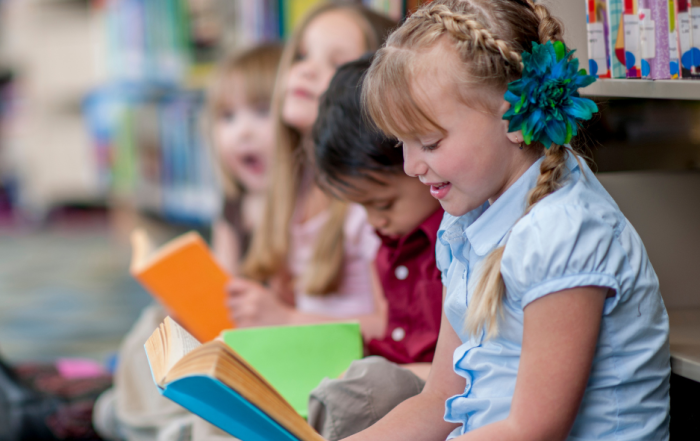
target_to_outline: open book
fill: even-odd
[[[336,377],[346,370],[352,360],[362,357],[362,347],[358,323],[336,323],[301,326],[288,326],[244,329],[238,337],[223,335],[224,340],[237,344],[250,356],[250,362],[227,344],[219,340],[201,344],[168,316],[146,342],[145,347],[154,380],[161,394],[243,441],[283,440],[290,441],[322,441],[321,437],[307,423],[300,413],[306,413],[305,403],[311,390],[325,377]],[[289,346],[290,341],[297,349],[294,357],[286,357],[278,352],[282,347]],[[296,409],[288,401],[304,402],[303,409]],[[288,368],[287,375],[280,375],[280,367]],[[271,373],[272,385],[266,377],[265,372]]]
[[[132,234],[131,240],[133,249],[130,271],[133,277],[139,281],[151,295],[157,298],[173,316],[200,341],[209,341],[215,338],[222,330],[234,328],[235,324],[229,319],[225,304],[225,285],[231,277],[216,261],[208,246],[197,232],[190,232],[176,238],[156,250],[144,231],[137,228]]]

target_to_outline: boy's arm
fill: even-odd
[[[465,386],[465,379],[459,376],[454,372],[452,364],[452,353],[462,343],[443,313],[441,321],[441,326],[434,361],[425,387],[420,394],[403,402],[377,423],[368,429],[346,439],[348,441],[368,441],[372,440],[401,441],[411,440],[418,441],[429,441],[444,440],[457,425],[444,421],[445,402],[449,397],[462,393]],[[443,299],[446,292],[443,287]]]
[[[455,439],[462,441],[487,440],[491,441],[510,440],[526,441],[531,440],[566,440],[577,414],[588,380],[596,348],[604,303],[608,289],[598,287],[580,287],[551,294],[534,301],[525,308],[522,350],[510,415],[505,420],[485,426]]]

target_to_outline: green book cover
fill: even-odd
[[[283,326],[250,328],[230,330],[223,333],[223,340],[266,378],[303,418],[307,418],[308,412],[307,406],[309,394],[325,377],[336,378],[346,371],[352,361],[362,358],[363,349],[359,323],[329,323],[300,326]]]

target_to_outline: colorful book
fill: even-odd
[[[290,36],[296,27],[296,26],[307,13],[314,7],[322,1],[320,0],[283,0],[281,3],[283,22],[283,37],[286,38]]]
[[[156,250],[143,230],[135,230],[132,237],[133,254],[130,271],[133,276],[190,332],[200,341],[209,341],[215,338],[225,329],[234,329],[235,325],[229,318],[225,303],[225,285],[232,278],[217,262],[207,245],[198,233],[190,232],[176,238]]]
[[[691,37],[692,43],[691,51],[693,63],[690,74],[690,78],[700,78],[700,0],[690,0]]]
[[[609,39],[609,31],[606,0],[587,0],[587,28],[588,44],[589,74],[601,78],[610,78],[610,50],[607,42]]]
[[[668,7],[668,0],[639,0],[640,46],[642,78],[649,79],[670,79],[670,57]]]
[[[323,378],[340,376],[352,362],[363,354],[359,323],[343,323],[247,329],[224,334],[223,339],[201,344],[168,316],[144,344],[154,381],[160,393],[242,441],[282,440],[287,441],[322,441],[321,437],[307,424],[302,415],[287,398],[291,396],[294,401],[307,401],[310,392]]]
[[[276,326],[226,330],[222,334],[223,341],[232,348],[262,375],[302,417],[308,418],[308,396],[324,377],[337,378],[348,368],[351,362],[361,358],[363,354],[363,347],[359,324],[351,321],[351,323],[332,323],[297,326]]]
[[[607,5],[609,33],[608,41],[611,65],[611,78],[626,78],[626,72],[624,38],[623,11],[624,9],[623,0],[608,0]]]
[[[669,63],[670,75],[672,79],[679,79],[681,70],[680,63],[680,58],[681,56],[679,42],[679,33],[678,24],[676,18],[676,7],[677,0],[668,0],[669,24]]]
[[[690,8],[690,0],[676,0],[676,21],[678,29],[678,42],[681,64],[680,63],[681,70],[680,74],[681,78],[691,78],[695,72],[693,50],[693,31],[691,23]]]
[[[641,78],[641,71],[640,30],[639,15],[638,0],[624,0],[624,13],[623,17],[624,29],[624,45],[625,51],[626,73],[627,78]]]

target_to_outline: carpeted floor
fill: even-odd
[[[56,228],[33,232],[0,232],[0,354],[13,362],[36,360],[48,361],[60,357],[87,357],[103,362],[118,349],[120,340],[136,319],[141,309],[150,302],[150,296],[128,275],[129,249],[125,244],[118,245],[111,239],[107,228]]]

